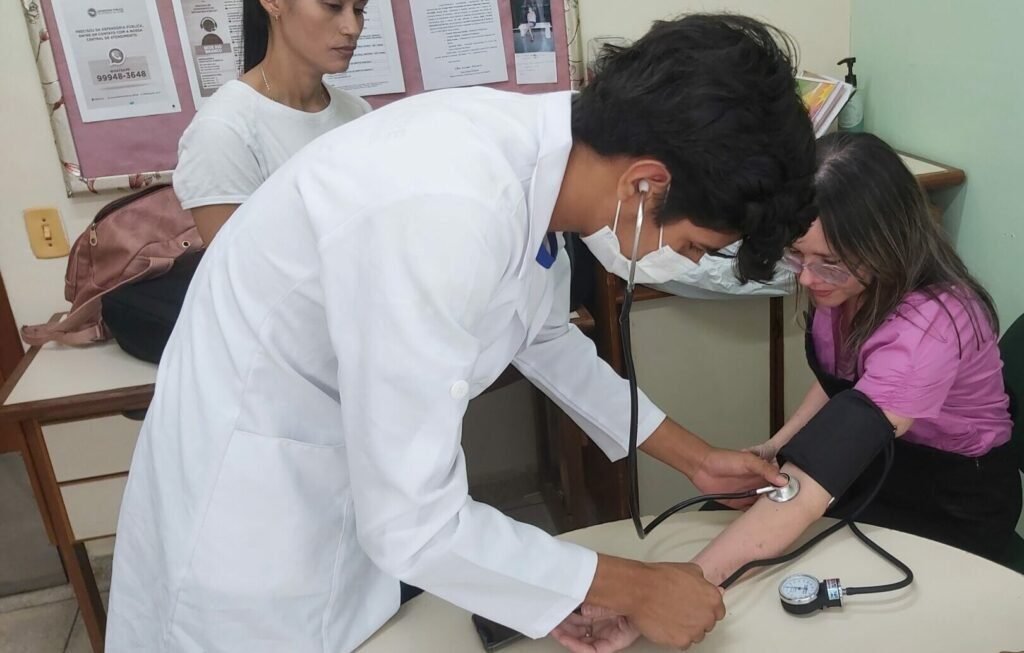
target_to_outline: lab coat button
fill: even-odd
[[[463,399],[468,394],[469,386],[465,380],[459,380],[452,385],[450,389],[450,394],[453,399]]]

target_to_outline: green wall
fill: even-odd
[[[1023,48],[1024,0],[852,0],[851,51],[856,58],[859,87],[866,93],[866,129],[884,138],[896,148],[964,169],[969,180],[962,188],[939,195],[938,203],[946,209],[945,224],[965,262],[992,294],[998,306],[1004,330],[1024,309],[1024,86]]]

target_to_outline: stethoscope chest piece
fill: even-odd
[[[767,494],[769,500],[779,503],[785,503],[796,497],[799,492],[800,486],[798,479],[788,474],[782,474],[788,478],[787,486],[779,487]]]

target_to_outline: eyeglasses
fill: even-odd
[[[806,269],[823,282],[834,285],[841,285],[847,282],[852,276],[850,272],[838,266],[818,262],[804,263],[802,256],[788,249],[783,255],[780,261],[782,267],[798,276]]]

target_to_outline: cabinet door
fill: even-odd
[[[127,472],[142,423],[119,415],[47,425],[42,427],[44,437],[57,481],[61,483],[75,480],[123,473]]]
[[[86,540],[109,536],[115,533],[120,506],[127,480],[127,474],[117,477],[71,484],[61,486],[61,492],[73,534],[74,540]]]

